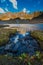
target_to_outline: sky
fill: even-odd
[[[22,12],[31,13],[37,11],[43,11],[43,0],[0,0],[0,13],[12,12],[16,13],[17,12]]]

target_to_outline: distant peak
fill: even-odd
[[[43,12],[36,12],[29,14],[28,14],[25,12],[12,13],[13,12],[6,12],[8,13],[0,14],[0,20],[8,20],[17,18],[24,19],[30,19],[30,20],[34,18],[35,17],[37,17],[43,13]]]

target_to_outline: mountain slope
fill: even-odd
[[[8,20],[17,18],[24,19],[30,19],[30,20],[34,18],[35,17],[37,17],[43,13],[41,12],[35,12],[31,14],[24,13],[24,12],[15,13],[7,12],[9,13],[0,14],[0,20]]]
[[[4,22],[5,24],[5,22],[9,24],[22,24],[35,23],[43,23],[43,12],[36,12],[31,14],[27,14],[22,12],[16,13],[12,13],[8,12],[10,13],[1,14],[0,17],[1,22]]]
[[[31,20],[30,21],[30,22],[34,23],[32,22],[37,23],[43,23],[43,13],[37,17],[35,17]]]

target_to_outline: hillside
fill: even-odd
[[[31,19],[29,20],[33,19],[33,18],[38,16],[42,14],[42,12],[35,12],[31,14],[24,13],[24,12],[15,13],[7,12],[9,13],[0,14],[0,20],[8,20],[17,18],[24,19]]]
[[[43,12],[35,12],[31,14],[27,14],[22,12],[17,13],[13,13],[7,12],[9,13],[1,14],[0,15],[0,21],[10,23],[16,23],[14,24],[19,23],[17,24],[22,23],[43,23]]]
[[[43,23],[43,13],[37,17],[33,18],[30,22],[35,23]]]

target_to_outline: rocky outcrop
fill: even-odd
[[[36,17],[37,17],[43,13],[41,12],[35,12],[31,14],[28,14],[23,12],[15,13],[7,12],[9,13],[0,14],[0,20],[8,20],[17,18],[24,19],[29,19],[30,20]]]

